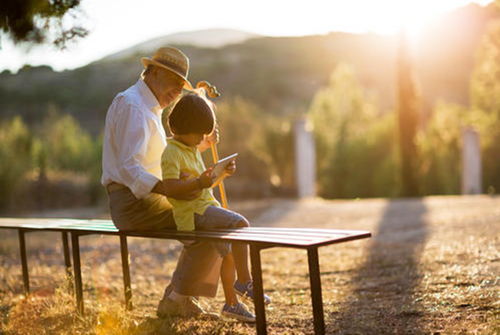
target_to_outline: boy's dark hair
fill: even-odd
[[[201,97],[195,94],[187,94],[178,101],[171,112],[168,117],[168,125],[172,133],[179,135],[190,134],[188,133],[208,134],[213,131],[215,124],[215,116],[212,110],[206,101]]]

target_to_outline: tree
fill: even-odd
[[[403,196],[415,196],[419,195],[416,175],[417,169],[417,154],[415,138],[417,130],[418,114],[418,102],[415,83],[412,72],[412,66],[406,34],[403,31],[400,36],[398,55],[398,105],[399,127],[400,156],[401,160],[401,176],[402,188],[401,192]]]
[[[2,0],[0,3],[0,31],[3,32],[12,39],[14,43],[27,42],[33,44],[40,44],[48,41],[60,48],[64,48],[69,41],[78,38],[84,37],[89,33],[86,29],[80,26],[73,25],[68,28],[65,27],[68,21],[62,21],[69,16],[77,17],[80,11],[80,0]]]
[[[7,209],[15,197],[15,192],[24,179],[26,172],[31,169],[31,162],[32,138],[29,130],[19,116],[14,118],[0,123],[0,141],[2,144],[0,147],[0,188],[2,191],[0,195],[0,211]]]
[[[60,115],[57,111],[57,107],[49,106],[50,111],[48,116],[44,123],[41,133],[42,143],[46,150],[47,168],[59,171],[70,171],[84,173],[88,173],[96,163],[94,152],[94,142],[91,137],[85,130],[81,128],[77,121],[70,114]]]
[[[309,109],[308,114],[313,124],[316,147],[318,186],[319,195],[328,198],[343,198],[385,196],[394,196],[397,185],[395,160],[393,156],[394,136],[394,113],[381,113],[377,110],[376,103],[365,93],[363,88],[358,81],[354,72],[350,67],[344,64],[339,64],[331,75],[329,85],[316,93]]]
[[[467,122],[468,109],[462,106],[450,103],[440,102],[435,106],[431,117],[427,122],[425,130],[420,131],[417,136],[417,142],[419,155],[420,167],[419,179],[420,191],[422,195],[439,194],[460,194],[461,160],[461,129]]]
[[[500,188],[500,143],[500,32],[500,20],[493,23],[483,39],[477,54],[476,62],[471,82],[471,110],[469,114],[468,123],[472,125],[479,131],[481,138],[482,159],[483,165],[483,183],[486,189],[491,193],[498,192]]]
[[[220,138],[219,151],[222,155],[226,155],[237,152],[240,153],[237,160],[238,170],[238,178],[231,178],[227,180],[228,192],[229,197],[235,196],[254,197],[261,197],[269,194],[270,190],[269,171],[272,170],[272,162],[267,159],[267,150],[263,150],[262,141],[266,135],[265,127],[266,123],[265,114],[254,104],[240,97],[238,97],[218,103],[217,108],[217,121],[220,131]],[[211,158],[207,156],[205,162],[210,162]]]

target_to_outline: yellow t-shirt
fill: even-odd
[[[206,169],[199,151],[194,147],[190,147],[170,137],[167,141],[167,146],[162,155],[161,165],[162,169],[162,175],[163,179],[179,179],[181,173],[189,173],[188,180],[199,177]],[[204,188],[201,192],[200,196],[193,200],[179,200],[168,197],[168,201],[172,204],[174,218],[178,230],[191,231],[195,229],[194,220],[194,213],[202,215],[209,205],[220,206],[220,204],[213,195],[212,190],[208,188]]]

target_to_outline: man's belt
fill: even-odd
[[[118,183],[112,182],[111,183],[106,186],[106,187],[108,194],[121,190],[126,189],[128,188],[124,185]]]

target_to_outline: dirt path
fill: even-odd
[[[373,239],[320,248],[320,256],[327,334],[498,334],[500,330],[500,197],[472,196],[467,197],[430,197],[419,199],[339,201],[309,200],[305,201],[283,200],[268,200],[231,203],[232,207],[246,215],[257,226],[318,227],[371,230]],[[32,283],[35,293],[29,301],[21,299],[22,286],[15,234],[0,231],[0,296],[1,334],[90,334],[255,334],[252,327],[231,322],[217,322],[193,320],[159,320],[154,315],[156,304],[175,264],[179,249],[179,243],[131,238],[130,247],[135,309],[131,314],[121,310],[122,289],[118,242],[112,237],[86,237],[82,239],[83,274],[88,315],[83,320],[67,315],[73,307],[72,295],[65,294],[60,243],[53,243],[53,235],[29,236]],[[286,249],[271,249],[262,252],[265,289],[274,299],[268,313],[270,334],[312,334],[312,325],[306,256],[304,252]],[[203,301],[214,310],[219,310],[223,299],[220,291],[216,299]]]

